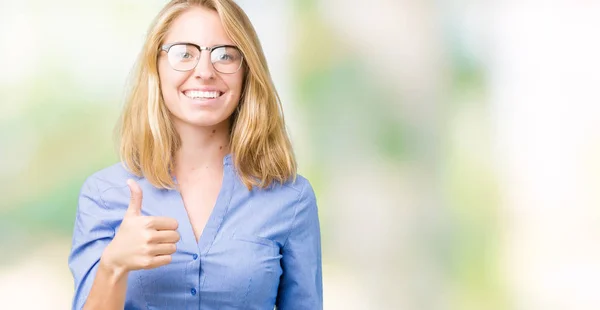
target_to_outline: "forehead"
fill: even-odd
[[[164,43],[181,42],[188,42],[197,44],[201,46],[212,46],[222,44],[234,44],[227,35],[222,25],[221,20],[217,12],[203,7],[192,7],[183,13],[175,19],[167,33]]]

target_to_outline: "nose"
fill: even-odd
[[[194,69],[194,76],[201,79],[213,79],[215,75],[214,67],[213,66],[210,57],[210,52],[208,51],[202,51],[199,56],[200,58],[197,65]]]

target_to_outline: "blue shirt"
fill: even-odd
[[[253,188],[250,192],[241,182],[232,163],[230,154],[224,158],[223,183],[215,205],[201,236],[197,242],[180,194],[177,190],[157,189],[146,180],[128,173],[119,163],[95,173],[86,180],[81,190],[74,228],[72,248],[69,257],[69,267],[76,283],[72,309],[81,309],[90,291],[102,252],[115,235],[129,203],[130,191],[125,181],[129,178],[136,179],[143,191],[142,215],[164,216],[176,219],[179,224],[178,231],[181,237],[171,263],[154,269],[131,271],[128,276],[125,309],[274,309],[322,309],[322,273],[320,229],[315,195],[309,182],[301,176],[282,185],[278,183],[267,189]]]

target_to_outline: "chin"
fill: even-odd
[[[182,125],[200,127],[216,127],[222,125],[228,127],[228,121],[235,110],[235,106],[219,102],[214,102],[207,106],[202,104],[196,105],[189,104],[189,102],[179,102],[178,106],[171,106],[169,110],[174,117],[174,120]],[[216,103],[220,103],[222,106],[215,106]]]
[[[181,120],[187,124],[192,126],[203,127],[215,127],[221,125],[225,125],[229,119],[229,116],[225,115],[211,115],[207,113],[202,113],[206,115],[190,115]]]

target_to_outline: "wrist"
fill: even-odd
[[[116,281],[124,277],[128,274],[128,270],[124,267],[117,264],[104,254],[103,254],[99,262],[99,272],[101,269],[101,271],[110,276],[110,278],[115,279],[115,282]]]

